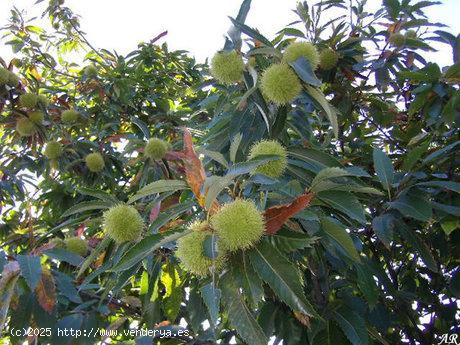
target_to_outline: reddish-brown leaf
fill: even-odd
[[[204,182],[206,177],[204,169],[200,160],[196,154],[193,146],[191,133],[188,129],[184,129],[184,135],[183,139],[184,143],[184,163],[186,175],[186,180],[197,199],[199,204],[203,207],[205,203],[205,199],[201,192],[201,188]]]
[[[1,272],[2,276],[1,282],[6,281],[12,277],[13,276],[19,273],[20,269],[19,265],[17,261],[11,261],[4,265],[4,267],[2,273]]]
[[[55,243],[49,242],[48,242],[32,250],[31,254],[34,255],[39,256],[44,252],[55,247],[56,245]]]
[[[0,280],[0,335],[6,325],[6,321],[8,314],[8,310],[10,307],[14,310],[17,305],[18,304],[13,301],[18,300],[14,296],[16,284],[19,276],[19,265],[16,261],[12,261],[5,265]]]
[[[308,192],[310,193],[305,193],[299,196],[292,202],[288,204],[274,206],[269,208],[265,210],[264,214],[266,225],[265,232],[270,235],[274,234],[279,230],[288,219],[308,206],[313,198],[315,193]]]
[[[41,278],[35,290],[37,297],[37,299],[41,307],[46,311],[51,314],[53,310],[56,303],[56,298],[55,283],[51,273],[47,268],[42,270]]]
[[[178,204],[179,202],[179,195],[177,194],[175,194],[161,201],[160,213],[161,212],[162,212],[169,208]]]
[[[77,229],[75,230],[75,234],[77,237],[81,237],[83,235],[85,228],[85,223],[81,223]]]
[[[152,222],[157,218],[160,212],[161,205],[161,201],[159,202],[157,202],[152,208],[149,215],[149,221]]]
[[[100,238],[92,237],[88,237],[90,238],[87,238],[88,245],[92,248],[94,248],[103,240]]]
[[[183,159],[187,183],[196,197],[200,206],[204,208],[206,195],[202,194],[201,189],[206,179],[206,175],[203,167],[201,162],[196,153],[193,146],[191,134],[189,130],[185,128],[183,142],[184,142]],[[214,201],[209,211],[212,213],[216,212],[220,206],[218,202]]]
[[[169,161],[181,160],[185,159],[185,155],[183,151],[168,151],[165,156],[165,159]]]
[[[170,325],[171,323],[170,321],[166,320],[164,321],[163,321],[159,323],[155,324],[154,328],[165,327]]]
[[[310,317],[307,315],[297,311],[295,311],[294,314],[295,318],[303,325],[309,328],[310,328]]]
[[[121,140],[121,139],[125,138],[126,135],[124,134],[113,134],[115,135],[108,136],[106,139],[107,141],[117,143],[115,142],[120,142]]]
[[[99,268],[104,262],[105,257],[106,253],[105,251],[99,255],[99,256],[93,264],[92,267],[95,268]]]
[[[181,219],[177,219],[169,222],[159,229],[159,233],[163,233],[170,230],[171,229],[176,228],[186,223],[186,220]]]

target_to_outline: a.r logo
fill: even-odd
[[[447,334],[447,333],[442,335],[440,340],[438,343],[438,345],[445,344],[453,344],[457,345],[460,344],[460,343],[457,342],[458,334]]]

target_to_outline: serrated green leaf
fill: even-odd
[[[414,230],[409,228],[400,220],[396,225],[395,229],[397,229],[406,242],[414,247],[420,255],[422,259],[425,264],[430,270],[434,272],[439,272],[435,261],[428,247],[422,239],[416,234]]]
[[[261,155],[245,162],[237,163],[233,165],[229,168],[227,172],[227,176],[231,176],[235,177],[236,176],[253,172],[256,168],[268,162],[280,159],[280,157],[276,155]]]
[[[62,272],[58,271],[54,271],[53,273],[56,283],[56,285],[61,294],[68,298],[72,302],[80,304],[83,303],[81,298],[74,284],[72,277]]]
[[[460,217],[460,207],[443,204],[436,202],[432,201],[431,204],[433,208],[437,209],[452,215]]]
[[[141,261],[148,255],[154,251],[171,242],[175,241],[191,232],[188,230],[180,229],[176,231],[169,231],[164,233],[160,233],[147,236],[138,243],[128,249],[121,259],[110,271],[119,272],[130,268],[136,264]]]
[[[293,148],[288,151],[288,155],[297,159],[310,163],[315,167],[316,173],[318,173],[325,168],[330,167],[342,167],[341,163],[334,157],[322,151],[315,149]]]
[[[100,253],[109,245],[111,241],[111,237],[105,237],[91,252],[90,254],[81,265],[79,270],[77,274],[77,278],[81,277],[81,276],[91,264],[92,262],[96,260]]]
[[[310,85],[318,87],[322,85],[322,83],[316,76],[309,62],[304,57],[300,57],[300,58],[288,64],[295,70],[295,71],[301,80]]]
[[[429,182],[425,182],[417,183],[416,186],[421,186],[436,187],[453,191],[459,193],[460,193],[460,183],[455,182],[451,181],[427,181]]]
[[[113,207],[113,203],[100,200],[91,200],[93,201],[88,201],[82,202],[69,208],[68,210],[61,215],[61,218],[70,216],[71,215],[81,213],[87,211],[94,210],[98,210],[109,209],[112,205]]]
[[[143,133],[144,137],[146,140],[150,139],[150,132],[146,123],[141,120],[137,117],[133,116],[130,117],[132,123],[136,125],[141,131]]]
[[[83,257],[68,251],[64,249],[58,248],[54,248],[44,252],[46,255],[56,260],[63,262],[67,262],[76,267],[78,267],[82,264],[83,260]]]
[[[343,309],[333,312],[333,317],[344,333],[350,342],[354,345],[368,345],[368,336],[364,319],[358,314],[354,311],[343,308]]]
[[[317,198],[321,201],[327,204],[331,207],[344,213],[353,219],[363,224],[366,222],[364,211],[362,205],[356,197],[350,193],[346,192],[331,190],[333,191],[325,191],[318,193]]]
[[[105,202],[114,204],[119,203],[118,199],[111,195],[100,190],[97,190],[84,187],[81,187],[76,190],[81,194],[91,196],[99,199],[105,201]]]
[[[322,108],[331,124],[335,138],[338,138],[338,127],[337,112],[329,103],[321,91],[309,85],[305,85],[307,92],[319,105]]]
[[[376,304],[378,300],[378,292],[377,287],[375,283],[374,278],[371,272],[367,266],[362,264],[356,264],[355,266],[357,273],[357,282],[359,287],[366,299],[372,309]]]
[[[359,255],[350,236],[347,232],[344,226],[331,218],[327,217],[323,217],[325,218],[321,218],[321,225],[323,230],[339,245],[340,245],[350,258],[356,261],[359,261]]]
[[[201,295],[204,301],[209,313],[212,324],[216,325],[218,321],[220,308],[221,290],[219,289],[212,283],[207,284],[200,289]]]
[[[164,293],[162,297],[163,301],[163,307],[165,314],[170,322],[174,323],[176,319],[179,312],[182,299],[182,294],[183,290],[181,286],[182,281],[181,280],[178,272],[174,265],[168,263],[163,266],[162,272],[161,270],[160,280],[163,285],[165,289]]]
[[[406,171],[408,171],[412,169],[417,162],[427,150],[430,142],[428,141],[414,148],[410,151],[409,151],[405,157],[402,165],[402,169]]]
[[[342,168],[336,167],[329,167],[331,168],[326,168],[322,170],[316,175],[311,184],[310,189],[313,192],[317,193],[324,190],[327,190],[329,186],[328,184],[322,182],[330,182],[326,180],[334,178],[353,175]]]
[[[271,42],[257,31],[238,21],[230,17],[229,17],[234,26],[242,32],[254,39],[255,39],[268,46],[272,46]]]
[[[306,298],[303,292],[302,284],[298,269],[281,254],[277,249],[267,242],[262,241],[248,252],[251,263],[259,276],[263,280],[267,283],[280,299],[288,305],[294,310],[310,316],[319,317],[313,307]]]
[[[207,178],[203,187],[205,194],[205,205],[206,209],[210,209],[212,205],[220,193],[233,182],[234,176],[232,175],[226,175],[224,176],[211,176]]]
[[[335,345],[339,344],[342,345],[346,345],[350,344],[348,340],[345,335],[336,323],[330,321],[326,323],[326,324],[324,329],[314,335],[313,339],[311,344],[318,345]]]
[[[215,161],[219,163],[226,168],[230,167],[229,166],[229,165],[222,153],[215,151],[207,150],[203,148],[199,148],[201,149],[197,150],[197,153],[202,154],[209,157]]]
[[[243,252],[242,255],[242,268],[241,273],[243,280],[243,287],[250,296],[252,301],[253,305],[257,306],[262,299],[264,294],[263,284],[250,262],[249,258],[247,254]]]
[[[196,333],[200,331],[203,323],[208,317],[206,307],[204,303],[203,299],[199,292],[198,287],[192,285],[190,288],[189,298],[186,304],[186,310],[188,314],[188,318],[187,321],[192,330]]]
[[[257,322],[246,304],[243,296],[239,288],[235,283],[230,274],[226,274],[221,281],[222,295],[226,304],[228,313],[228,317],[232,325],[240,336],[247,344],[256,345],[264,345],[268,344],[268,340],[260,326]]]
[[[290,252],[309,247],[310,247],[319,239],[316,237],[311,237],[306,234],[292,231],[284,229],[281,230],[270,236],[266,239],[271,242],[272,245],[278,249],[283,252]]]
[[[37,285],[41,277],[42,269],[39,256],[29,255],[16,255],[16,259],[19,264],[21,274],[25,279],[30,289],[33,291]]]
[[[393,236],[392,235],[394,226],[393,221],[393,217],[389,214],[383,214],[383,215],[376,217],[372,220],[372,227],[374,231],[377,236],[388,249]]]
[[[168,192],[181,190],[188,189],[188,186],[186,182],[181,180],[158,180],[147,185],[142,188],[133,196],[128,200],[128,204],[133,203],[133,202],[150,195],[158,193]]]
[[[428,221],[432,216],[432,207],[429,200],[417,195],[405,195],[400,197],[394,201],[388,203],[389,208],[397,210],[407,217],[413,218],[422,221]]]
[[[229,152],[231,162],[233,162],[233,164],[236,160],[236,155],[240,144],[243,137],[241,133],[237,133],[239,134],[235,135],[231,142]]]
[[[158,231],[161,227],[165,225],[170,221],[176,218],[185,212],[191,210],[195,203],[192,199],[191,201],[180,203],[167,209],[159,214],[159,215],[149,226],[148,230],[150,233],[154,233]]]
[[[381,183],[385,190],[387,190],[390,196],[390,192],[391,186],[394,180],[394,169],[392,163],[390,159],[384,152],[377,148],[374,148],[373,153],[373,158],[375,171]]]
[[[421,163],[425,164],[429,163],[439,158],[444,158],[448,155],[456,151],[454,151],[459,145],[460,147],[460,141],[457,141],[440,149],[428,155]]]

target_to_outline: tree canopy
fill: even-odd
[[[169,51],[165,31],[126,55],[93,47],[80,26],[79,17],[61,0],[40,1],[34,6],[41,6],[53,29],[44,30],[15,8],[1,34],[16,56],[12,61],[0,60],[0,332],[5,343],[70,344],[118,343],[155,344],[354,344],[433,344],[445,334],[458,334],[460,286],[460,153],[460,35],[454,35],[440,23],[431,23],[428,14],[437,1],[384,0],[378,12],[368,13],[365,0],[299,2],[295,11],[299,19],[270,37],[244,24],[252,2],[244,0],[221,47],[207,64],[199,64],[185,51]],[[440,66],[425,57],[437,41],[454,57],[452,66]],[[83,65],[67,61],[68,54],[85,51]],[[63,329],[78,331],[64,334]]]

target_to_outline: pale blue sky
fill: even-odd
[[[66,4],[76,13],[81,15],[82,28],[87,32],[89,40],[97,47],[117,51],[124,54],[136,48],[138,42],[149,40],[164,30],[170,31],[166,40],[172,49],[184,49],[190,51],[200,62],[222,47],[224,33],[228,30],[230,23],[227,16],[235,16],[242,0],[133,0],[129,2],[109,0],[66,0]],[[291,10],[295,7],[297,0],[253,0],[247,23],[251,26],[256,27],[268,37],[273,37],[276,31],[297,18]],[[443,5],[431,7],[427,12],[430,16],[430,20],[444,23],[451,27],[450,31],[456,34],[460,32],[460,0],[444,0]],[[40,14],[45,5],[31,6],[36,0],[0,0],[0,26],[4,25],[9,15],[9,10],[13,5],[20,9],[27,9],[31,16]],[[442,65],[451,64],[451,52],[446,49],[432,57]],[[0,56],[9,59],[11,55],[11,49],[0,44]],[[375,10],[381,7],[381,0],[368,0],[369,10]]]

